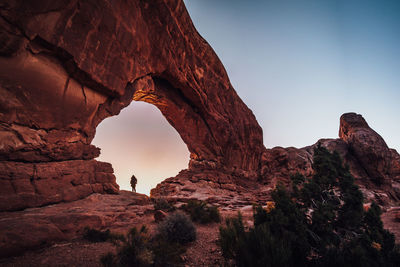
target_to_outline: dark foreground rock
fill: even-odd
[[[114,229],[123,228],[130,228],[134,221],[137,221],[139,217],[143,216],[146,211],[152,209],[148,197],[127,191],[121,191],[116,195],[110,195],[94,194],[84,199],[67,203],[62,203],[39,208],[33,208],[22,211],[6,212],[0,212],[0,257],[7,257],[19,254],[27,250],[48,246],[56,242],[75,239],[82,236],[85,227],[100,229],[110,228]]]

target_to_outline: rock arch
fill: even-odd
[[[78,1],[59,1],[41,0],[37,1],[7,0],[0,9],[0,210],[13,210],[78,199],[94,192],[114,193],[118,191],[111,165],[93,160],[99,153],[99,149],[91,145],[96,127],[104,118],[117,114],[134,99],[148,102],[157,106],[186,143],[191,154],[189,170],[211,169],[222,173],[238,175],[253,179],[259,174],[261,156],[264,150],[261,130],[254,116],[233,89],[223,66],[210,46],[195,30],[182,0],[130,1],[110,1],[104,0]]]

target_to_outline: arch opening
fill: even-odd
[[[149,103],[138,101],[132,101],[129,106],[123,109],[119,115],[107,118],[100,123],[96,129],[96,135],[91,143],[101,148],[101,153],[97,160],[111,163],[114,169],[114,173],[121,190],[131,190],[130,181],[131,176],[134,174],[138,181],[136,187],[136,192],[149,195],[151,189],[167,178],[175,176],[183,169],[188,168],[189,156],[189,152],[187,147],[178,133],[168,122],[157,107]]]

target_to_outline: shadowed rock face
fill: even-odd
[[[254,179],[259,175],[261,156],[263,152],[262,131],[252,113],[241,100],[233,89],[223,66],[210,46],[196,31],[181,0],[130,1],[115,0],[63,1],[40,0],[36,1],[6,0],[0,6],[0,165],[0,210],[12,210],[78,199],[94,192],[118,192],[118,187],[109,164],[92,160],[99,155],[99,149],[91,145],[97,125],[105,118],[117,114],[133,100],[144,101],[156,105],[174,128],[178,131],[191,153],[190,170],[209,169]],[[38,184],[51,184],[52,190],[41,190]],[[43,168],[50,171],[37,172]]]
[[[342,157],[346,164],[348,164],[353,174],[356,178],[361,178],[366,183],[371,183],[377,186],[382,186],[390,184],[392,180],[398,178],[398,174],[399,154],[393,149],[389,149],[382,137],[372,129],[361,115],[354,113],[346,113],[341,116],[339,130],[339,139],[321,139],[314,145],[299,149],[295,148],[285,148],[277,147],[267,150],[263,157],[263,168],[262,172],[267,175],[272,173],[275,174],[280,172],[283,180],[285,175],[288,178],[293,171],[299,171],[307,176],[311,175],[313,151],[314,147],[319,143],[332,151],[336,150]]]
[[[341,156],[344,161],[349,167],[352,174],[363,191],[366,200],[376,200],[382,205],[388,205],[391,200],[396,201],[400,199],[400,174],[399,170],[400,160],[399,154],[393,149],[389,149],[382,137],[372,129],[368,125],[364,118],[360,115],[355,113],[346,113],[341,116],[340,120],[339,135],[340,139],[321,139],[314,145],[298,149],[296,148],[284,148],[278,147],[266,150],[263,156],[262,171],[264,179],[269,183],[275,184],[279,181],[284,181],[288,182],[289,177],[297,172],[301,173],[308,177],[312,175],[312,160],[314,147],[319,143],[331,151],[337,151]]]
[[[381,136],[369,127],[367,123],[361,115],[353,113],[348,113],[341,116],[340,121],[340,125],[339,137],[349,145],[350,152],[358,159],[360,166],[364,169],[366,173],[375,183],[380,184],[386,183],[391,172],[392,153]]]

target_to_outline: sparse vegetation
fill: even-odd
[[[188,216],[180,212],[177,212],[170,215],[158,225],[156,234],[151,238],[145,225],[139,230],[132,228],[125,239],[115,245],[119,246],[116,254],[110,253],[103,255],[100,262],[105,266],[109,267],[114,266],[133,266],[142,267],[153,266],[157,267],[172,266],[176,266],[183,262],[181,256],[186,250],[185,244],[196,240],[196,229]]]
[[[218,208],[214,206],[210,205],[203,201],[195,200],[190,200],[187,204],[182,207],[183,210],[188,213],[193,221],[205,224],[213,222],[220,222],[221,218]]]
[[[126,239],[119,244],[119,248],[117,254],[108,253],[101,258],[101,263],[105,266],[137,266],[139,267],[152,266],[154,259],[154,255],[151,248],[151,239],[147,229],[144,225],[139,231],[137,228],[132,228],[129,232]]]
[[[116,266],[116,255],[110,252],[101,257],[100,262],[101,262],[103,266],[107,267],[111,267]]]
[[[343,167],[340,157],[336,152],[332,153],[319,145],[314,151],[313,176],[308,182],[302,175],[298,174],[292,177],[292,186],[289,192],[282,186],[277,186],[272,195],[275,204],[266,210],[259,206],[254,208],[254,226],[246,231],[240,215],[235,218],[227,219],[225,226],[220,228],[220,238],[219,242],[225,258],[233,260],[238,266],[400,266],[400,252],[394,241],[394,236],[384,228],[380,216],[381,212],[379,206],[373,203],[368,211],[363,210],[363,196],[350,173],[347,167]]]
[[[115,241],[120,240],[124,240],[124,236],[119,234],[110,232],[109,228],[108,230],[102,231],[86,227],[84,230],[83,238],[89,241],[94,243],[99,242]]]
[[[129,232],[126,240],[120,248],[117,253],[118,265],[123,266],[151,266],[153,262],[154,258],[151,248],[151,238],[146,227],[142,226],[138,232],[137,228],[132,228]]]
[[[162,237],[166,240],[173,243],[178,243],[183,245],[196,240],[196,231],[195,227],[193,223],[187,215],[181,212],[175,212],[167,217],[161,222],[158,224],[157,231],[157,235]]]
[[[175,207],[165,199],[163,198],[153,198],[152,201],[153,201],[153,205],[155,210],[160,210],[168,212],[174,211],[175,209]]]
[[[182,259],[181,255],[186,252],[186,246],[180,244],[176,242],[171,242],[167,240],[162,236],[155,236],[152,241],[152,250],[154,254],[154,261],[153,266],[162,267],[174,266],[178,266],[182,263]]]

